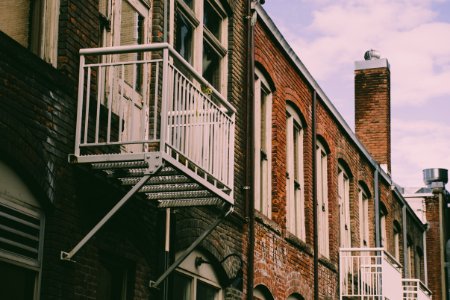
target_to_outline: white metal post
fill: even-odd
[[[85,59],[84,55],[80,55],[79,81],[78,88],[78,98],[77,115],[76,124],[75,143],[75,147],[74,152],[75,156],[79,156],[80,154],[80,140],[81,136],[82,114],[83,103],[84,79],[84,69]]]
[[[231,189],[231,196],[233,196],[234,186],[234,157],[235,137],[235,113],[233,113],[231,117],[230,136],[230,141],[228,153],[229,158],[229,168],[228,181],[228,185]]]
[[[163,50],[163,64],[162,77],[163,77],[162,81],[161,100],[161,109],[160,142],[160,151],[165,153],[165,148],[168,123],[167,122],[167,101],[169,101],[168,96],[167,98],[168,92],[168,82],[169,76],[168,72],[169,68],[169,51],[166,46]]]

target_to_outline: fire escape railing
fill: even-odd
[[[431,292],[419,279],[404,279],[402,280],[403,290],[403,300],[430,300],[432,299]]]
[[[167,43],[85,49],[80,50],[80,66],[75,148],[74,153],[76,157],[91,155],[132,154],[158,151],[196,173],[220,182],[224,190],[233,188],[235,110],[228,101]]]
[[[366,299],[366,297],[376,297],[392,299],[401,299],[402,292],[401,265],[387,252],[382,248],[340,248],[340,299],[355,299],[357,298]]]

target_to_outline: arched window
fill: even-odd
[[[304,169],[303,138],[303,127],[300,117],[291,105],[288,104],[286,110],[286,151],[287,155],[286,160],[286,181],[287,225],[287,229],[301,239],[305,241],[305,229],[304,196]]]
[[[358,188],[359,207],[360,229],[360,239],[361,247],[370,247],[369,234],[369,199],[368,194],[365,188],[364,189],[362,185],[359,185]]]
[[[292,294],[286,299],[289,300],[304,300],[304,297],[296,293]]]
[[[44,217],[39,204],[28,188],[12,169],[0,161],[0,264],[0,299],[35,299],[39,293],[39,279],[41,271],[42,255],[42,245],[44,222]]]
[[[380,203],[380,231],[381,243],[381,247],[387,248],[386,227],[386,222],[387,210],[385,206],[381,201]]]
[[[254,95],[255,99],[254,108],[254,117],[255,143],[254,147],[255,167],[254,177],[255,179],[254,186],[255,208],[270,218],[271,216],[271,175],[272,171],[271,167],[272,159],[271,155],[272,153],[272,130],[271,132],[272,124],[272,93],[268,82],[260,71],[256,68],[255,81],[255,90]]]
[[[173,275],[173,280],[172,299],[183,300],[219,300],[223,299],[223,293],[216,271],[214,270],[212,262],[202,253],[198,251],[193,251],[178,267]]]
[[[401,227],[398,221],[394,221],[393,227],[394,233],[394,256],[398,262],[399,260],[400,262],[400,239]]]
[[[274,300],[274,299],[271,293],[267,287],[263,285],[258,285],[258,286],[254,288],[253,295],[253,299],[258,300]]]
[[[327,160],[328,156],[325,148],[322,143],[318,142],[316,146],[316,174],[317,178],[316,183],[317,196],[318,232],[319,238],[318,243],[319,249],[319,253],[325,257],[329,257],[329,237],[328,214],[328,179],[327,175],[328,173]]]
[[[350,181],[348,173],[345,170],[341,163],[338,167],[338,196],[339,200],[340,220],[340,247],[345,248],[351,248],[351,239],[350,216]]]

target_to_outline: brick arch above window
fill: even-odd
[[[365,181],[361,180],[357,182],[359,183],[358,184],[361,190],[364,192],[368,199],[372,199],[372,195],[371,191],[369,187],[366,183]]]
[[[346,160],[342,158],[338,158],[338,164],[340,168],[344,171],[345,171],[346,175],[351,179],[353,178],[353,174],[349,165]]]
[[[264,77],[271,92],[275,92],[277,88],[276,87],[275,83],[273,80],[271,75],[264,66],[260,62],[256,61],[255,64],[255,70],[261,74]]]

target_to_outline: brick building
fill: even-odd
[[[424,233],[427,227],[415,214],[390,177],[390,67],[387,59],[382,59],[376,51],[367,51],[365,60],[355,62],[355,134],[350,128],[286,41],[262,7],[257,6],[259,17],[255,29],[255,144],[254,148],[255,164],[255,251],[254,286],[260,299],[384,299],[429,299],[430,292],[426,286],[425,248]]]
[[[424,272],[425,279],[433,295],[433,299],[448,299],[449,296],[448,291],[449,282],[448,271],[449,251],[447,246],[449,238],[448,210],[449,194],[445,187],[448,181],[448,170],[444,169],[425,169],[423,172],[424,182],[427,186],[420,188],[409,188],[403,190],[403,195],[413,209],[422,221],[427,224],[427,230],[424,239],[426,244],[425,255],[427,260],[424,266]]]
[[[390,179],[390,96],[389,65],[384,58],[357,62],[355,76],[357,126],[354,134],[260,5],[242,0],[22,0],[1,2],[0,8],[0,299],[339,299],[378,297],[414,299],[428,291],[422,283],[427,281],[425,227]]]
[[[242,187],[244,175],[243,151],[244,147],[246,109],[236,109],[245,102],[242,82],[246,80],[246,1],[184,0],[76,0],[7,0],[0,4],[0,213],[0,299],[242,299],[242,233],[244,209]]]

